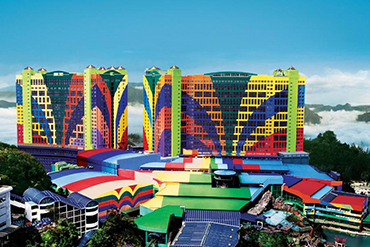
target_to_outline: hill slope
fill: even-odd
[[[356,120],[359,122],[370,122],[370,112],[366,112],[366,113],[359,115]]]
[[[311,108],[309,109],[313,109],[314,112],[329,111],[338,111],[342,110],[349,111],[370,111],[370,105],[364,105],[352,106],[351,104],[347,103],[343,105],[339,104],[335,106],[326,105],[320,104],[307,104],[304,106]]]
[[[4,100],[0,100],[0,108],[6,108],[15,107],[16,105],[16,103],[14,102],[9,102]]]
[[[304,123],[307,124],[320,124],[321,122],[322,117],[318,115],[318,114],[307,107],[305,107],[305,118]]]

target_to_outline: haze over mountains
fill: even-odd
[[[343,105],[339,104],[335,106],[326,105],[320,104],[306,104],[305,113],[305,123],[308,124],[320,124],[322,118],[318,113],[323,112],[327,112],[334,111],[332,112],[342,111],[346,111],[361,112],[361,113],[357,115],[356,121],[361,122],[369,122],[370,120],[370,105],[366,105],[352,106],[351,104],[347,103]]]

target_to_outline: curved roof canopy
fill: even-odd
[[[30,188],[23,192],[24,199],[27,201],[32,201],[38,204],[40,204],[51,203],[55,201],[54,199],[45,193],[35,188]]]
[[[98,206],[99,203],[98,202],[87,197],[81,194],[77,193],[73,192],[75,193],[71,193],[68,197],[68,199],[74,200],[77,204],[82,205],[84,207],[91,207]]]

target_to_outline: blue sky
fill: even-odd
[[[332,104],[349,102],[353,104],[365,104],[370,95],[364,91],[370,88],[370,19],[366,16],[370,11],[370,1],[230,1],[103,1],[75,1],[70,0],[58,1],[31,1],[3,1],[0,10],[0,88],[14,84],[14,75],[29,65],[36,69],[43,67],[52,70],[82,71],[88,64],[105,67],[122,65],[128,70],[129,80],[140,82],[144,69],[154,65],[165,69],[176,63],[185,74],[204,73],[217,70],[240,70],[268,74],[278,67],[286,68],[293,65],[307,77],[307,102]],[[343,90],[350,84],[353,92]],[[337,92],[332,95],[334,88]]]

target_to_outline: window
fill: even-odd
[[[86,223],[88,224],[92,224],[98,222],[98,214],[91,216],[87,216],[86,219]]]

